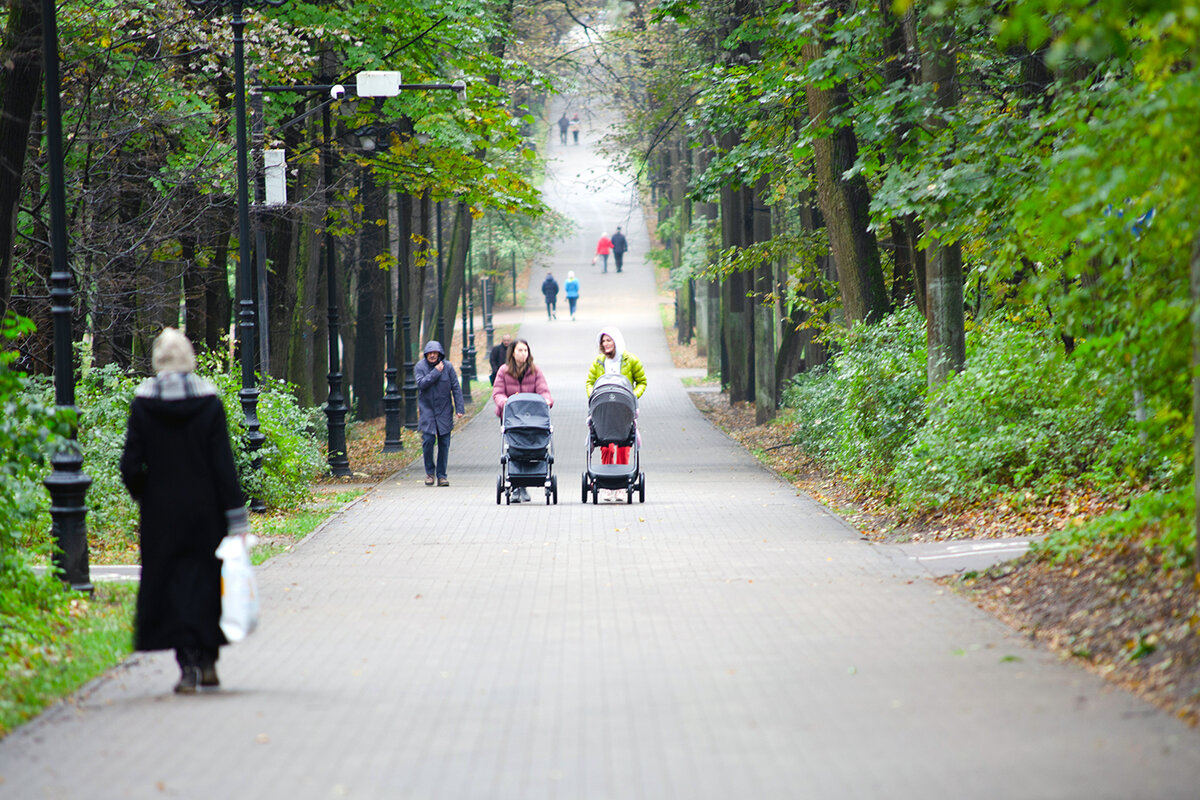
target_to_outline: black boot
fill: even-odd
[[[175,694],[193,694],[197,692],[197,688],[200,677],[200,671],[198,667],[191,666],[181,667],[181,676],[174,688]]]
[[[202,690],[215,690],[221,685],[215,668],[216,654],[215,652],[206,652],[201,655],[199,667],[199,685]]]

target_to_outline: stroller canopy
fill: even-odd
[[[502,420],[502,424],[505,429],[529,428],[549,431],[551,426],[549,406],[542,395],[535,393],[518,393],[510,396],[504,404]]]
[[[597,444],[628,444],[634,435],[637,401],[631,385],[627,379],[618,375],[603,375],[595,382],[589,402],[589,421],[593,436]]]
[[[510,460],[521,462],[541,461],[547,458],[552,444],[552,437],[548,403],[539,393],[518,393],[509,397],[504,406],[502,421],[502,437]]]

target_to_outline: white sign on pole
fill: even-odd
[[[389,97],[399,95],[402,75],[399,71],[363,71],[356,74],[357,86],[357,96],[362,97]]]
[[[264,154],[265,205],[286,205],[287,201],[286,178],[286,166],[285,151],[281,149],[265,149]]]

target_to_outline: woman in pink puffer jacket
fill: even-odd
[[[501,416],[508,397],[521,392],[528,392],[540,394],[546,399],[548,405],[552,407],[554,403],[544,373],[535,365],[528,342],[523,339],[516,339],[510,347],[506,363],[498,369],[493,387],[492,398],[495,404],[497,416]]]

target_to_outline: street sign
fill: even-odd
[[[399,71],[363,71],[356,74],[357,86],[357,96],[362,97],[389,97],[399,95],[402,75]]]

